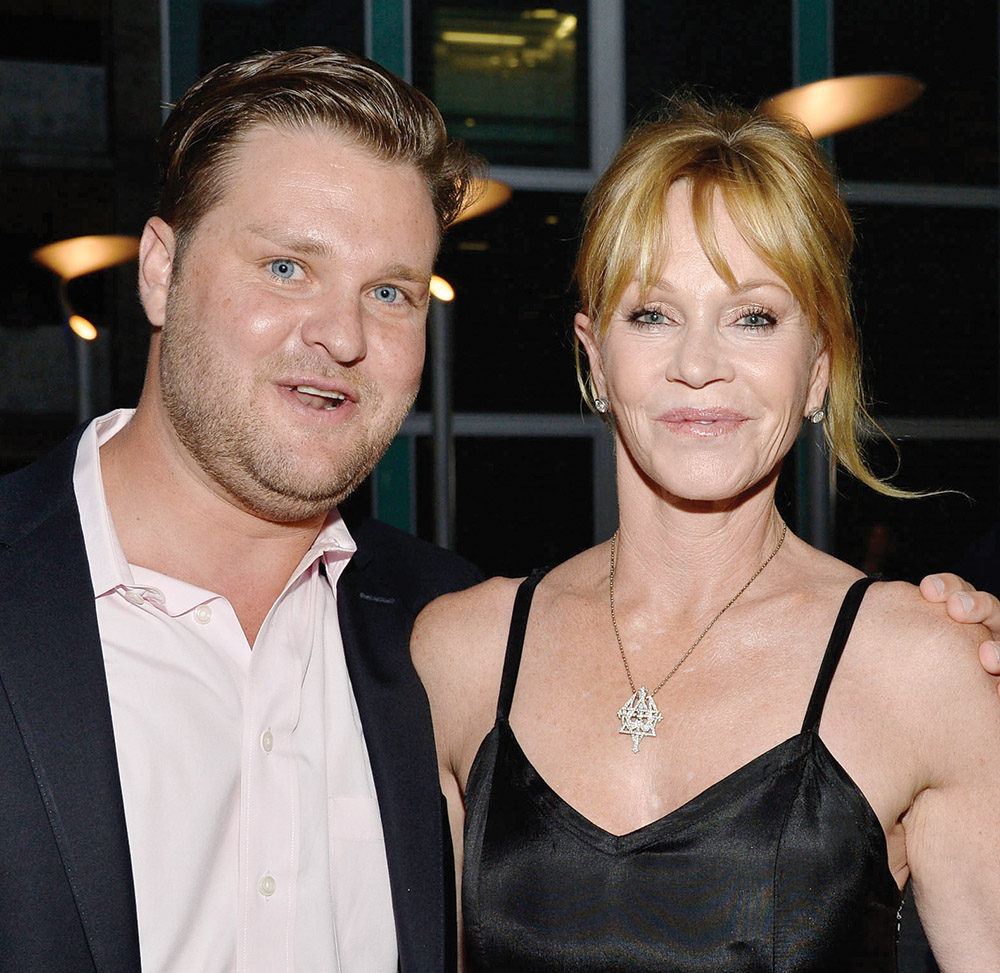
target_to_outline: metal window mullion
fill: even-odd
[[[807,422],[798,441],[796,456],[797,531],[804,540],[823,551],[832,551],[833,526],[832,483],[833,475],[821,427]],[[793,85],[798,86],[829,77],[833,74],[833,0],[792,0],[792,65]],[[824,145],[832,158],[832,143],[824,139]]]

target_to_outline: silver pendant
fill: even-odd
[[[633,693],[629,700],[618,712],[621,723],[620,734],[631,735],[633,743],[632,753],[638,753],[640,740],[644,737],[655,737],[655,727],[663,718],[652,697],[643,686]]]

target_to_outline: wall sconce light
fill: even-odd
[[[439,301],[448,302],[453,301],[455,294],[453,287],[443,278],[434,274],[431,279],[429,288],[431,295]]]
[[[894,113],[908,106],[923,92],[925,84],[909,76],[889,74],[866,74],[826,79],[788,90],[765,101],[762,106],[771,113],[789,115],[799,119],[817,140],[876,120]]]
[[[508,185],[493,179],[478,179],[473,181],[472,188],[469,196],[469,200],[450,225],[465,221],[485,214],[505,204],[512,197],[512,190]]]
[[[89,235],[54,242],[36,250],[30,255],[33,260],[51,271],[57,276],[59,301],[67,326],[81,339],[76,345],[78,388],[77,406],[78,421],[83,422],[91,417],[91,363],[89,342],[97,338],[97,329],[89,320],[73,311],[68,299],[67,284],[72,279],[136,259],[139,252],[139,238],[125,235]]]

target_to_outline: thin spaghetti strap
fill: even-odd
[[[835,672],[865,594],[876,578],[864,577],[852,584],[845,596],[829,639],[803,723],[802,732],[815,732],[818,728],[826,698]]]
[[[515,597],[500,686],[496,718],[506,720],[509,714],[521,658],[527,623],[534,591],[537,585],[547,572],[547,569],[536,569],[520,584]]]

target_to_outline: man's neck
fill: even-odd
[[[107,505],[127,561],[220,594],[231,603],[251,646],[266,616],[322,527],[324,517],[297,524],[274,523],[254,515],[210,486],[178,458],[170,443],[138,412],[130,423],[100,448],[101,472]]]

